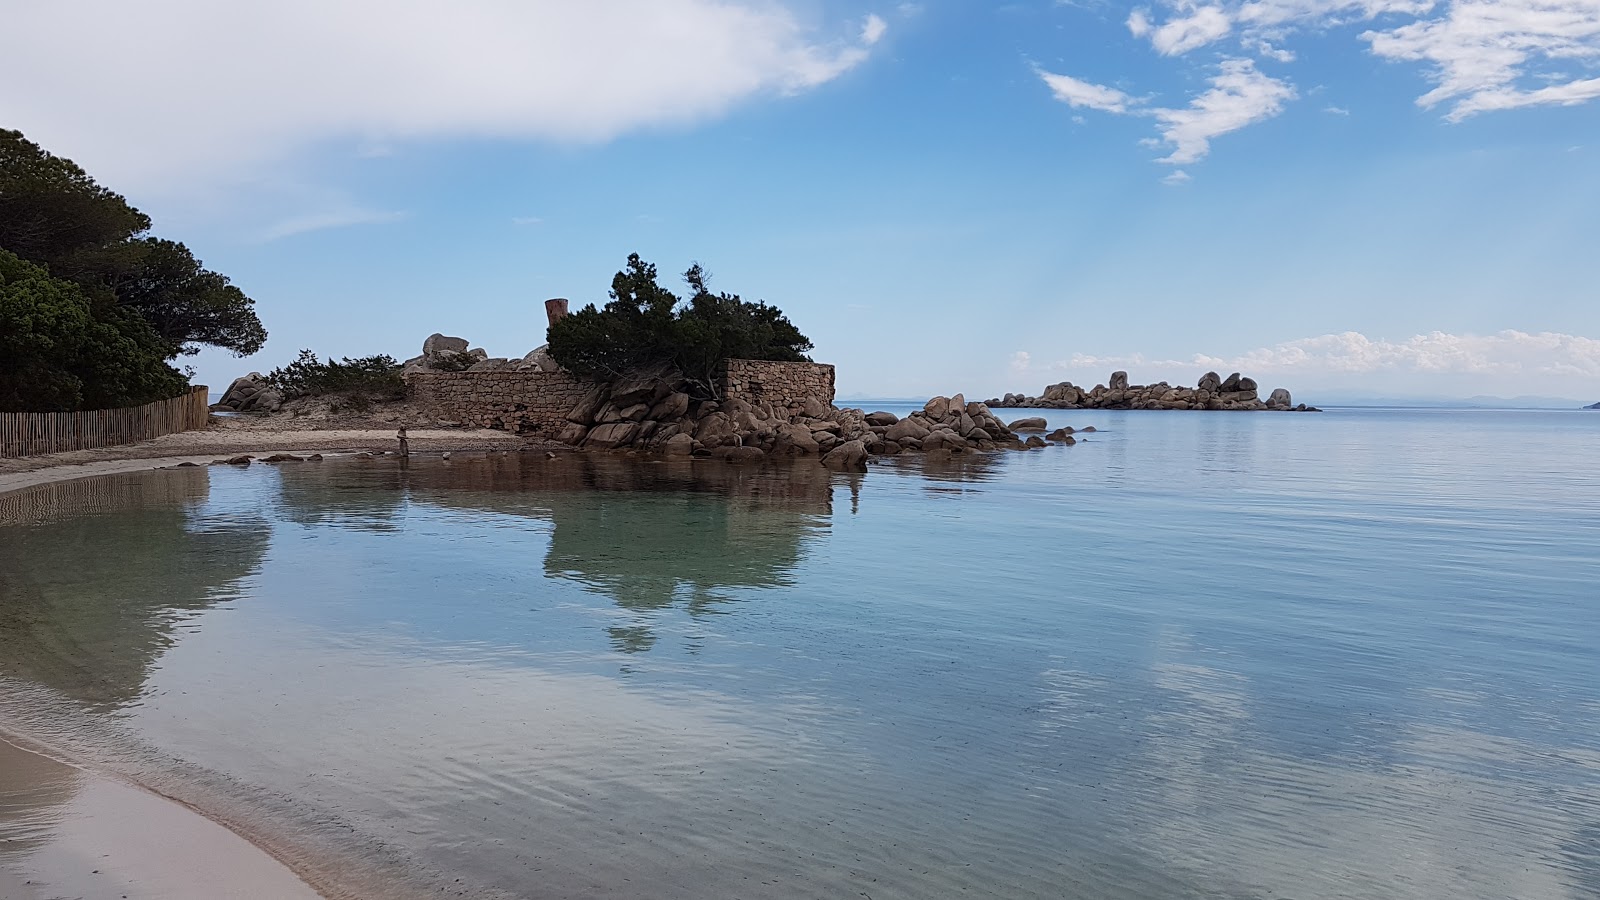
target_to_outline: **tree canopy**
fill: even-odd
[[[242,356],[259,351],[267,336],[249,297],[224,276],[205,268],[184,244],[149,236],[152,221],[118,194],[100,185],[74,162],[51,154],[16,131],[0,129],[0,250],[10,256],[5,303],[21,329],[4,335],[0,368],[34,366],[32,377],[7,373],[5,408],[46,410],[139,404],[181,392],[184,379],[166,362],[208,346],[222,347]],[[69,345],[75,361],[69,366],[56,353]],[[31,336],[46,343],[25,353],[22,347]],[[118,363],[105,354],[116,352],[132,354]],[[17,267],[18,261],[32,264],[26,271]],[[124,379],[119,385],[96,379]],[[47,286],[39,278],[59,282]]]
[[[0,249],[0,385],[0,411],[63,411],[131,406],[178,395],[186,386],[186,378],[166,362],[165,344],[148,323],[131,311],[96,301],[74,283],[51,277],[45,269]]]
[[[658,268],[632,253],[625,269],[614,275],[609,301],[601,309],[590,303],[550,327],[549,352],[562,367],[582,376],[610,379],[653,368],[675,369],[699,394],[715,397],[718,375],[724,360],[731,358],[802,362],[813,345],[778,308],[759,302],[744,301],[738,295],[710,292],[708,273],[696,262],[683,277],[692,292],[687,302],[658,283]]]

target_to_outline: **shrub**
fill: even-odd
[[[549,331],[549,352],[561,366],[581,376],[612,380],[640,370],[671,368],[683,376],[693,392],[705,397],[716,397],[718,376],[724,360],[731,358],[801,362],[810,360],[805,354],[813,345],[778,308],[763,303],[743,301],[738,295],[711,292],[707,286],[709,276],[699,264],[692,265],[683,278],[693,292],[687,303],[657,283],[657,267],[632,254],[625,269],[614,276],[609,301],[602,309],[590,304],[554,324]]]
[[[348,405],[364,404],[374,401],[402,399],[405,391],[400,366],[393,357],[383,354],[360,358],[322,361],[310,349],[303,349],[295,361],[266,375],[265,380],[288,399],[306,397],[344,396]]]

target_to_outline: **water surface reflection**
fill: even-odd
[[[1367,419],[1351,432],[1337,418],[1172,416],[1107,418],[1104,432],[1074,448],[984,457],[892,460],[854,477],[821,469],[501,456],[312,464],[209,472],[210,493],[80,517],[35,512],[25,517],[116,547],[153,507],[177,512],[170,542],[235,563],[85,641],[81,668],[125,637],[140,661],[108,699],[137,738],[294,802],[425,867],[510,896],[1255,898],[1262,897],[1584,897],[1595,892],[1600,801],[1600,611],[1593,602],[1600,513],[1582,496],[1600,486],[1581,466],[1592,436],[1553,423],[1497,458],[1469,450],[1505,427],[1450,419],[1447,441],[1431,419]],[[35,566],[19,552],[7,588],[35,620],[70,616],[69,596],[115,597],[113,569]],[[71,675],[37,662],[14,671],[70,692]],[[254,534],[253,552],[198,543],[217,530]]]

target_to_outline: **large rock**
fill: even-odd
[[[1007,427],[1011,431],[1015,432],[1020,431],[1046,431],[1048,427],[1046,419],[1042,417],[1029,417],[1012,421]]]
[[[595,385],[567,415],[567,419],[572,422],[585,425],[593,423],[596,416],[607,403],[609,388],[605,385]]]
[[[850,440],[841,444],[828,453],[823,460],[824,464],[831,467],[847,469],[859,469],[865,467],[868,454],[864,442],[860,440]]]
[[[892,441],[902,441],[908,438],[919,439],[928,434],[929,429],[915,418],[907,418],[890,426],[884,434],[884,439]]]
[[[632,422],[616,422],[595,427],[588,434],[584,446],[595,449],[610,449],[627,444],[631,441],[638,428],[637,424]]]
[[[1288,408],[1294,405],[1289,390],[1282,388],[1277,388],[1272,391],[1267,402],[1268,406],[1274,408]]]
[[[425,339],[422,350],[424,357],[435,356],[444,353],[464,353],[468,351],[469,343],[465,338],[447,336],[440,333],[434,333]]]
[[[691,399],[687,393],[681,392],[672,392],[651,407],[649,418],[661,421],[673,421],[683,418],[688,412]]]
[[[550,354],[547,345],[543,345],[527,353],[515,367],[518,371],[531,371],[554,372],[559,370],[559,365]]]
[[[694,440],[688,433],[676,433],[661,444],[662,452],[670,456],[687,456],[691,454],[694,448]]]
[[[240,412],[277,412],[281,407],[285,398],[280,392],[270,386],[258,372],[251,372],[245,376],[235,379],[224,393],[215,407]]]
[[[1114,391],[1125,391],[1129,388],[1128,374],[1124,371],[1116,371],[1111,374],[1108,389]]]
[[[877,411],[865,415],[864,419],[867,424],[874,426],[891,426],[897,423],[900,419],[894,414],[889,412]]]

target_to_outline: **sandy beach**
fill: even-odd
[[[0,494],[54,481],[166,467],[183,463],[206,464],[220,458],[278,453],[397,451],[396,426],[360,421],[297,420],[282,416],[266,417],[217,417],[212,427],[121,446],[0,460]],[[409,446],[412,453],[435,453],[447,451],[538,450],[559,446],[489,429],[418,428],[408,430]]]
[[[53,900],[64,897],[102,900],[316,900],[321,896],[279,861],[227,829],[180,804],[115,779],[91,773],[5,739],[0,739],[0,895],[10,900]]]

